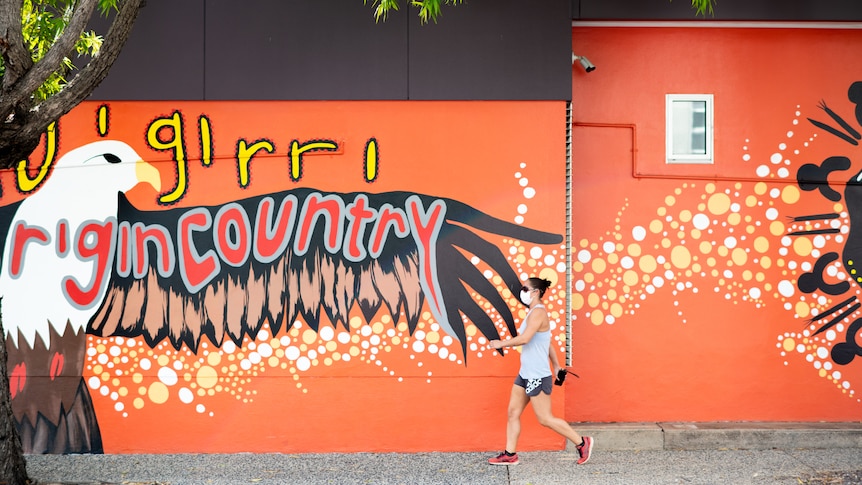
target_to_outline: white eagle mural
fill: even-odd
[[[1,209],[5,235],[0,288],[14,413],[25,451],[33,453],[102,452],[101,440],[87,388],[81,377],[85,353],[85,327],[103,298],[108,283],[103,276],[105,267],[112,265],[119,192],[127,191],[140,182],[150,183],[157,191],[160,187],[158,170],[146,163],[128,144],[118,141],[99,141],[70,151],[57,161],[50,177],[38,191],[20,202]]]

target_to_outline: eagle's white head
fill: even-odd
[[[57,160],[51,175],[36,192],[21,202],[6,235],[0,279],[3,323],[8,334],[16,339],[19,331],[32,347],[37,334],[47,343],[49,323],[61,336],[68,321],[76,330],[84,327],[104,296],[104,288],[112,267],[112,262],[102,266],[107,274],[98,274],[99,266],[92,253],[97,246],[111,244],[110,255],[114,254],[115,234],[100,240],[94,233],[81,230],[89,225],[117,221],[117,192],[126,192],[140,182],[147,182],[159,191],[159,172],[139,156],[132,147],[120,141],[106,140],[92,143],[70,151]],[[67,293],[70,285],[93,291],[84,305]]]

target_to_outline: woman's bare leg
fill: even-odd
[[[537,418],[540,424],[553,430],[576,445],[580,444],[582,440],[580,435],[572,429],[570,425],[563,419],[556,417],[552,414],[550,395],[541,392],[536,396],[529,398]]]
[[[530,400],[524,388],[513,384],[508,407],[507,418],[506,441],[506,452],[515,453],[521,429],[520,417]]]

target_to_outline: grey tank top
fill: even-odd
[[[519,374],[523,379],[533,379],[551,376],[549,360],[549,350],[551,335],[550,329],[543,332],[537,331],[533,336],[530,341],[522,346],[521,359],[521,364]],[[529,310],[522,323],[519,329],[519,334],[522,334],[526,329],[529,316],[532,311],[536,308],[546,308],[540,304]]]

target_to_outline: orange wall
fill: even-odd
[[[88,336],[83,376],[90,390],[106,453],[498,450],[505,442],[506,406],[518,363],[518,351],[497,355],[471,322],[465,319],[466,351],[440,327],[428,307],[427,299],[414,332],[407,328],[403,312],[392,317],[385,306],[368,321],[355,305],[343,323],[332,324],[323,310],[317,322],[300,317],[292,328],[274,332],[269,323],[253,338],[246,334],[240,344],[201,337],[198,349],[173,348],[168,337],[150,345],[143,337]],[[105,138],[123,140],[161,173],[161,191],[140,185],[126,193],[132,203],[155,221],[161,211],[223,204],[253,196],[313,187],[325,194],[412,192],[452,199],[519,226],[561,235],[565,233],[565,102],[118,102],[105,104],[85,103],[60,121],[59,158],[72,149]],[[556,327],[555,347],[562,355],[565,343],[565,244],[533,244],[475,228],[476,219],[457,224],[501,251],[504,261],[522,279],[535,275],[551,279],[556,287],[545,297]],[[513,312],[518,325],[525,313],[498,274],[466,251],[476,248],[469,239],[459,251],[475,266],[470,272],[487,279]],[[289,179],[291,141],[329,140],[338,144],[338,151],[305,154],[299,181]],[[521,449],[561,448],[564,440],[542,428],[528,412]],[[237,164],[236,149],[239,139],[248,142],[268,141],[274,148],[272,155],[261,152],[250,161],[246,187]],[[61,176],[73,173],[83,201],[86,197],[90,170],[55,168],[35,195]],[[176,137],[180,126],[188,171],[184,183],[175,152],[155,149]],[[472,299],[493,318],[500,333],[506,327],[482,295],[489,292],[467,288]],[[376,178],[367,182],[366,146],[372,138],[377,143]],[[4,200],[21,200],[14,173],[3,173]],[[188,327],[191,303],[184,314],[171,313],[170,331]],[[47,375],[27,375],[26,386],[55,386]],[[176,112],[182,122],[146,136],[158,120],[171,120]],[[207,134],[212,138],[212,163],[201,163]],[[260,292],[250,291],[241,306],[252,307]],[[564,393],[556,392],[553,406],[562,414]],[[43,147],[29,161],[33,170],[42,162]],[[399,281],[408,297],[414,274]],[[308,275],[315,281],[315,262],[308,258]],[[235,284],[252,286],[248,274]],[[198,129],[204,115],[211,131]],[[58,214],[71,209],[59,203]],[[194,303],[199,296],[181,295]]]
[[[807,117],[838,126],[817,104],[822,100],[852,125],[860,129],[847,95],[850,84],[862,78],[856,59],[862,44],[862,32],[857,30],[621,27],[573,27],[572,52],[587,56],[598,68],[591,74],[573,66],[573,366],[582,378],[567,389],[566,416],[570,421],[711,421],[715,420],[818,421],[858,420],[861,414],[862,358],[841,366],[831,359],[831,349],[845,340],[858,311],[826,332],[813,335],[825,322],[808,322],[812,316],[848,298],[858,298],[859,290],[838,258],[824,278],[831,284],[849,281],[849,290],[836,295],[799,291],[798,280],[820,257],[834,251],[840,254],[848,243],[850,225],[845,198],[833,203],[816,192],[800,190],[795,177],[798,167],[837,155],[850,157],[852,169],[829,176],[837,191],[862,165],[858,148],[812,125]],[[665,165],[665,94],[714,94],[716,163],[709,165]],[[787,236],[790,231],[813,229],[815,222],[792,225],[791,217],[838,212],[842,234]]]

